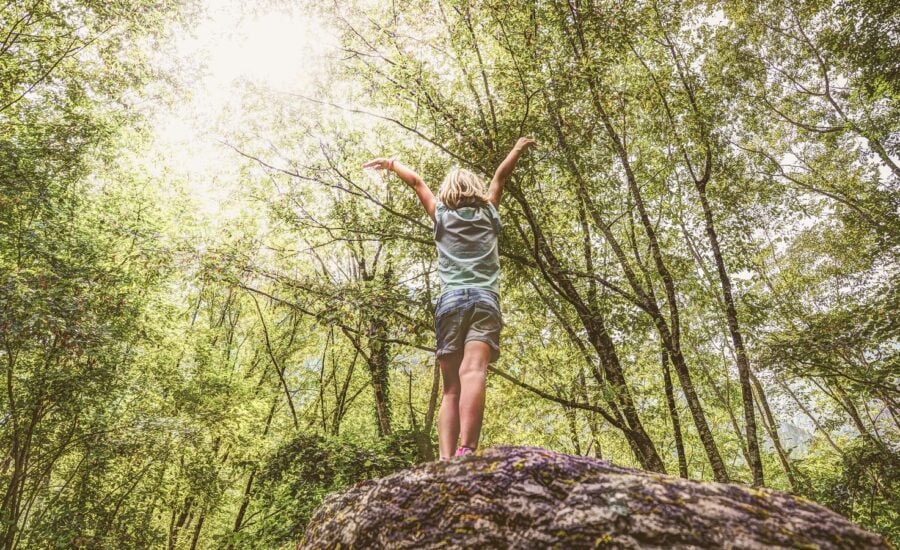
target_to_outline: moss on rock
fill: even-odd
[[[741,485],[697,482],[615,466],[605,461],[526,447],[496,447],[462,459],[422,464],[383,478],[362,482],[341,493],[329,496],[313,517],[298,548],[691,548],[889,548],[881,537],[864,530],[820,505],[776,491],[753,489]]]

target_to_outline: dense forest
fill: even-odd
[[[292,548],[322,497],[356,481],[436,458],[435,418],[442,390],[434,356],[434,305],[440,292],[431,222],[404,184],[361,165],[374,156],[392,156],[417,169],[434,189],[453,165],[489,177],[519,136],[533,136],[539,145],[520,161],[501,207],[503,355],[490,369],[482,445],[532,445],[698,480],[738,482],[800,494],[900,543],[900,5],[893,0],[703,1],[631,0],[262,2],[15,0],[0,5],[0,365],[0,539],[4,548]],[[210,52],[197,45],[232,25],[237,46]]]

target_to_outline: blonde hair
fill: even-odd
[[[488,202],[487,189],[485,183],[479,176],[468,170],[460,168],[453,168],[445,177],[438,191],[438,199],[449,208],[454,209],[458,208],[462,202],[468,202],[467,199],[474,199],[479,202]]]

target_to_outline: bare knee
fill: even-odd
[[[443,396],[446,398],[459,398],[460,392],[460,387],[459,378],[449,384],[446,380],[443,385]]]
[[[444,398],[458,398],[461,390],[460,377],[461,372],[456,372],[451,376],[444,376],[443,380],[442,389]]]
[[[460,379],[469,380],[478,379],[482,379],[486,377],[486,373],[488,361],[484,358],[476,357],[464,359],[460,367],[459,374]]]
[[[491,349],[487,343],[479,341],[471,341],[466,343],[464,356],[461,362],[459,370],[459,377],[467,379],[480,378],[485,378],[487,367],[489,362]]]
[[[460,391],[460,371],[462,354],[455,354],[453,355],[444,357],[440,359],[439,364],[442,375],[443,396],[448,398],[459,397]]]

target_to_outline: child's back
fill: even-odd
[[[438,252],[438,269],[444,292],[461,288],[478,288],[491,291],[499,295],[499,276],[500,272],[498,238],[501,225],[499,215],[495,207],[488,202],[478,201],[470,201],[459,205],[456,209],[450,208],[438,201],[436,205],[435,214],[434,235]]]

